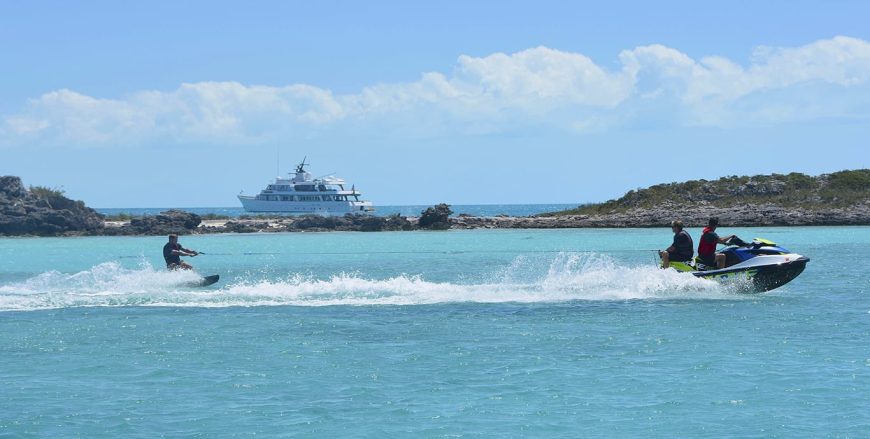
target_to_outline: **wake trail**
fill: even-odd
[[[526,303],[684,299],[732,299],[740,297],[728,288],[717,283],[653,266],[624,266],[607,255],[580,253],[561,253],[550,260],[547,270],[542,270],[522,255],[481,281],[432,281],[419,274],[403,274],[381,279],[367,277],[359,273],[339,273],[326,277],[298,274],[263,279],[261,275],[248,275],[229,280],[222,287],[190,288],[182,286],[200,278],[197,273],[182,271],[170,272],[152,267],[145,262],[135,269],[125,268],[116,262],[103,263],[77,273],[46,272],[21,282],[0,285],[0,311],[22,311],[79,307],[126,306],[211,307],[251,306],[422,305],[453,303]]]

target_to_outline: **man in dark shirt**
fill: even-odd
[[[703,229],[698,248],[698,252],[699,258],[703,264],[710,267],[715,266],[719,269],[725,268],[726,258],[724,254],[715,252],[717,244],[724,244],[737,235],[731,235],[722,239],[715,231],[719,222],[717,217],[711,217],[708,222],[708,226]]]
[[[163,248],[163,254],[168,270],[184,269],[187,270],[194,268],[193,267],[180,259],[180,256],[197,256],[199,253],[193,250],[187,249],[183,247],[177,242],[178,238],[176,234],[170,234],[168,238],[168,242]]]
[[[683,262],[691,260],[694,254],[694,245],[691,237],[687,232],[683,230],[683,224],[679,219],[671,222],[672,231],[674,232],[674,239],[672,245],[665,250],[659,252],[662,260],[662,268],[669,268],[670,261],[674,261]]]

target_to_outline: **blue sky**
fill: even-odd
[[[37,2],[0,2],[0,174],[20,175],[28,184],[58,187],[96,207],[236,206],[235,194],[256,191],[275,175],[277,154],[284,172],[306,154],[316,175],[335,173],[353,182],[376,204],[580,203],[617,197],[629,189],[665,182],[730,175],[798,171],[813,174],[868,166],[866,146],[870,131],[870,6],[863,2],[731,2],[710,6],[692,2],[545,2],[245,2]]]

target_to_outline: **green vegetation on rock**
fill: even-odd
[[[228,220],[232,218],[228,215],[222,214],[208,213],[200,216],[204,220]]]
[[[132,214],[124,212],[113,215],[107,215],[105,218],[106,221],[111,221],[118,222],[129,221],[133,219],[134,217]]]
[[[870,169],[840,171],[813,177],[800,173],[723,177],[717,180],[693,180],[681,183],[672,183],[655,185],[645,189],[631,190],[621,198],[597,204],[582,205],[574,209],[542,215],[593,215],[625,212],[632,209],[647,209],[671,205],[682,207],[705,205],[719,207],[729,207],[764,204],[785,207],[799,207],[812,210],[849,207],[854,205],[870,203]]]

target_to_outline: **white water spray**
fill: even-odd
[[[145,263],[136,269],[128,269],[114,262],[100,264],[88,270],[72,274],[46,272],[22,282],[0,285],[0,311],[19,311],[87,306],[147,306],[214,307],[244,306],[413,305],[472,302],[477,303],[527,303],[585,301],[680,299],[719,299],[740,297],[716,283],[652,266],[621,266],[610,257],[594,254],[562,253],[552,259],[546,272],[541,272],[522,255],[483,282],[435,281],[426,280],[423,275],[400,275],[384,279],[372,279],[360,274],[341,273],[325,278],[296,274],[266,280],[242,278],[228,281],[221,287],[195,289],[182,286],[198,279],[197,273],[156,269]]]

